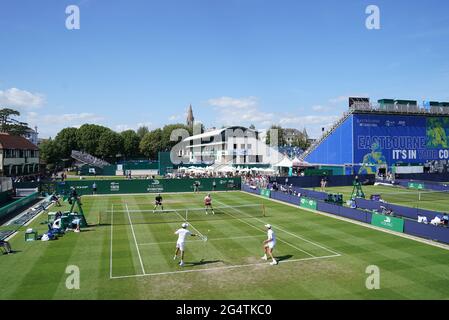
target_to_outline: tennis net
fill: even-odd
[[[131,208],[126,205],[118,207],[113,207],[109,210],[99,213],[99,225],[118,225],[141,224],[173,223],[187,221],[187,222],[196,221],[208,221],[230,219],[238,219],[259,218],[265,216],[265,207],[261,204],[251,204],[249,205],[226,206],[216,207],[207,210],[207,215],[205,208],[182,208],[163,210],[158,210],[135,208]]]
[[[399,203],[397,202],[403,203],[407,202],[428,201],[434,201],[449,200],[449,191],[419,191],[417,192],[405,192],[385,193],[381,193],[381,198],[387,202],[392,203]]]

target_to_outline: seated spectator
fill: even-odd
[[[442,218],[443,223],[446,227],[447,226],[449,225],[449,217],[447,213],[445,213]]]
[[[55,220],[60,219],[62,217],[62,213],[63,212],[59,211],[55,214]]]
[[[433,225],[437,226],[441,226],[445,224],[444,223],[442,219],[442,216],[440,215],[436,215],[434,219],[432,219],[430,223]]]
[[[61,206],[61,202],[60,204],[59,199],[56,195],[57,194],[53,194],[51,198],[51,202],[52,200],[55,204],[56,202],[56,205],[60,207]]]
[[[428,224],[428,221],[426,216],[418,216],[418,223],[421,223]]]
[[[4,249],[6,254],[8,254],[12,253],[12,250],[10,245],[8,241],[4,240],[0,240],[0,248]]]

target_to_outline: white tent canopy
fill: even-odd
[[[225,166],[221,168],[217,171],[222,172],[234,172],[237,170],[234,167],[230,166]]]
[[[293,167],[306,167],[311,166],[311,164],[305,161],[301,161],[298,157],[295,157],[292,162]]]
[[[293,166],[293,162],[287,157],[284,157],[284,159],[278,163],[273,166],[276,167],[282,167],[291,168]]]

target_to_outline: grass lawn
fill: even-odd
[[[380,194],[383,199],[388,202],[394,204],[416,208],[445,212],[449,212],[449,192],[425,191],[426,190],[420,191],[396,187],[382,186],[372,186],[363,186],[363,190],[368,200],[371,194]],[[330,187],[326,188],[326,192],[335,193],[341,193],[344,197],[344,201],[350,199],[353,188],[352,186],[345,186],[343,187]],[[319,188],[315,188],[316,191],[319,191]]]
[[[176,238],[173,233],[184,220],[186,209],[201,207],[204,194],[164,194],[164,207],[174,211],[163,213],[151,213],[154,195],[124,196],[86,196],[82,198],[87,219],[92,226],[79,233],[70,232],[53,242],[25,242],[23,231],[12,239],[11,244],[16,253],[0,256],[0,268],[3,273],[0,279],[0,299],[449,299],[449,251],[422,243],[265,199],[241,192],[229,192],[213,194],[214,207],[222,207],[213,215],[193,210],[187,213],[191,231],[207,236],[207,241],[192,237],[187,240],[185,266],[181,268],[173,258]],[[279,265],[271,266],[261,259],[265,223],[272,224],[278,240],[274,254],[280,261]],[[380,290],[366,290],[365,283],[368,276],[365,270],[373,264],[380,268]],[[66,268],[73,265],[80,269],[80,290],[66,289]],[[42,216],[33,223],[32,227],[44,232],[46,216]],[[100,216],[103,225],[96,225]]]

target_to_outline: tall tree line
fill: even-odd
[[[178,141],[170,141],[171,132],[176,129],[185,129],[192,135],[192,130],[188,127],[182,124],[167,125],[162,128],[158,128],[150,131],[147,127],[140,127],[137,131],[131,130],[123,131],[119,133],[101,125],[91,124],[85,124],[78,128],[71,127],[63,129],[53,138],[47,139],[40,144],[40,156],[51,167],[63,160],[70,161],[72,150],[78,150],[89,153],[94,156],[111,162],[115,162],[119,159],[132,159],[145,157],[151,159],[157,159],[158,151],[169,151]]]

